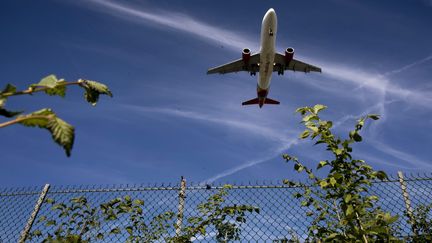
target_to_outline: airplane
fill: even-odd
[[[270,8],[263,17],[261,31],[261,47],[259,52],[252,55],[250,49],[244,48],[242,52],[242,58],[226,64],[217,67],[211,68],[207,71],[207,74],[212,74],[217,73],[222,74],[243,71],[249,72],[251,76],[255,76],[258,71],[259,74],[257,88],[257,98],[256,98],[243,102],[242,105],[253,105],[258,104],[261,109],[264,104],[280,104],[280,102],[267,97],[269,91],[272,73],[277,71],[278,75],[283,75],[285,70],[298,71],[307,73],[312,71],[317,72],[321,72],[321,68],[300,61],[293,58],[294,54],[294,49],[290,47],[286,49],[284,54],[277,53],[275,50],[275,42],[277,30],[277,17],[274,9]]]

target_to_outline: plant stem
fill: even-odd
[[[31,119],[49,119],[53,116],[51,115],[35,115],[33,116],[26,116],[17,118],[13,120],[2,123],[0,123],[0,128],[1,128],[18,123],[19,123],[26,120]]]
[[[333,201],[334,210],[336,211],[336,214],[340,225],[342,225],[341,222],[342,221],[340,215],[336,202],[335,198]],[[346,237],[346,234],[344,229],[342,227],[342,232],[345,237]]]
[[[359,216],[357,212],[355,212],[357,222],[359,225],[360,229],[362,232],[365,231],[364,230],[361,223]],[[362,233],[363,242],[365,243],[369,243],[368,242],[366,235],[363,233]]]
[[[44,91],[50,89],[49,87],[41,87],[31,88],[31,87],[25,90],[13,92],[6,93],[2,93],[1,96],[6,97],[20,95],[31,94],[37,92]],[[78,81],[72,82],[66,82],[66,81],[58,83],[57,86],[62,86],[77,85],[81,85],[83,81],[79,80]]]

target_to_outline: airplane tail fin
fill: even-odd
[[[265,98],[264,103],[260,103],[260,99],[259,98],[255,98],[250,100],[249,100],[242,103],[242,105],[252,105],[256,104],[260,105],[260,107],[264,104],[271,104],[276,105],[280,104],[280,102],[269,98]]]

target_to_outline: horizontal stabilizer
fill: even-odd
[[[252,105],[256,104],[260,105],[260,107],[264,104],[271,104],[276,105],[280,104],[280,102],[269,98],[265,98],[264,101],[265,102],[261,102],[263,101],[262,99],[260,104],[260,100],[259,98],[255,98],[250,100],[249,100],[242,103],[242,105]]]
[[[280,104],[280,102],[269,98],[266,98],[264,103],[267,104],[272,104],[276,105]]]
[[[242,103],[242,105],[248,105],[259,104],[259,98],[255,98],[250,100],[249,100]]]

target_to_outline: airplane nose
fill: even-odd
[[[275,14],[275,10],[272,8],[270,8],[267,12],[267,14]]]
[[[270,8],[265,15],[266,16],[272,16],[272,17],[276,16],[275,10],[272,8]]]

